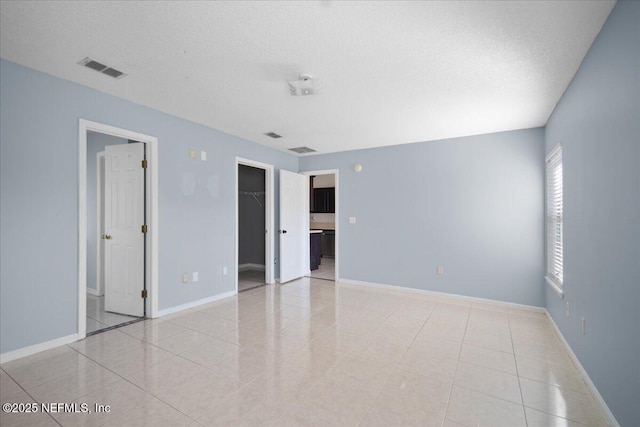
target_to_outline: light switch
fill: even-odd
[[[356,217],[349,217],[349,224],[356,224]]]
[[[198,282],[199,278],[199,273],[197,272],[193,272],[192,277],[192,281],[194,282]]]
[[[202,151],[201,150],[200,155],[202,161],[206,161],[207,159],[207,155],[206,151]]]

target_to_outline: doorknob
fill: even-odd
[[[281,235],[282,234],[286,234],[287,232],[287,230],[280,230]]]
[[[111,235],[109,234],[105,234],[101,236],[103,240],[104,239],[109,240],[111,239]]]

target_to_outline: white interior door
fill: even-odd
[[[144,313],[144,301],[141,295],[144,288],[144,236],[141,226],[145,224],[144,211],[144,170],[141,163],[144,158],[144,143],[132,143],[105,147],[105,160],[104,235],[102,236],[105,241],[104,264],[105,306],[106,311],[141,317]]]
[[[280,273],[280,282],[284,283],[301,277],[309,273],[310,258],[309,235],[309,177],[284,170],[280,170]]]
[[[97,152],[96,161],[96,167],[97,177],[96,181],[97,185],[96,198],[96,226],[98,236],[101,236],[105,234],[104,227],[104,199],[105,195],[104,178],[105,151]],[[96,288],[98,296],[104,296],[104,249],[106,240],[98,238],[96,248]]]

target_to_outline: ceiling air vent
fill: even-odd
[[[88,57],[78,62],[78,64],[94,70],[111,77],[117,79],[121,78],[126,76],[127,74],[122,72],[118,70],[103,64]]]
[[[295,148],[289,148],[289,150],[295,152],[299,154],[310,153],[315,152],[317,151],[308,147],[297,147]]]
[[[283,137],[282,136],[274,132],[268,132],[263,134],[265,135],[275,139],[279,138]]]

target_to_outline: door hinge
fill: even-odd
[[[141,291],[141,298],[147,298],[147,290],[145,289]]]
[[[146,169],[148,165],[146,158],[145,160],[143,160],[141,161],[141,165],[143,169]]]
[[[143,233],[147,233],[148,229],[148,228],[146,224],[145,224],[141,226],[141,232]]]

